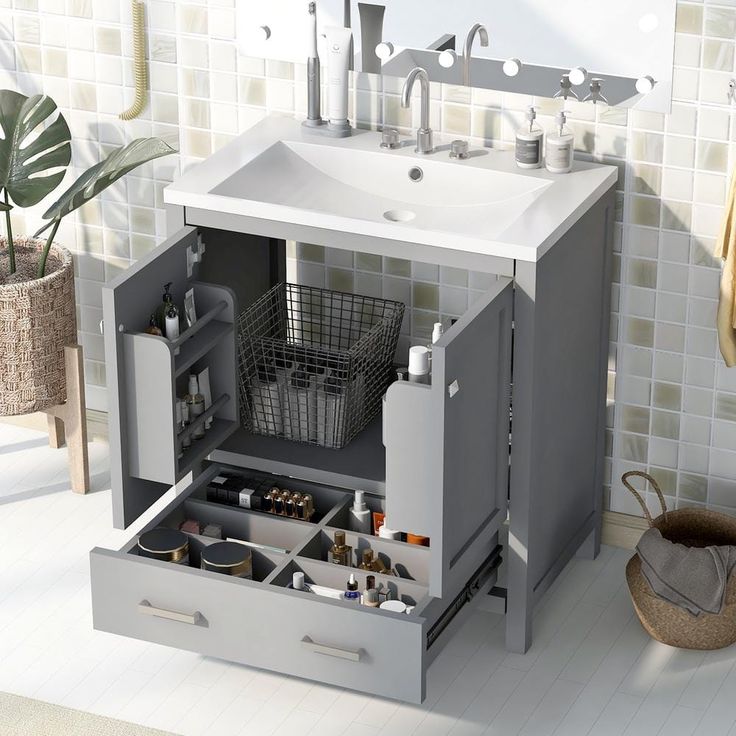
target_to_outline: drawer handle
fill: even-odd
[[[361,658],[361,650],[349,650],[314,642],[309,636],[305,636],[302,640],[302,646],[306,649],[312,652],[356,662],[359,662]]]
[[[154,606],[147,600],[142,600],[138,606],[138,612],[144,615],[175,621],[192,625],[199,625],[206,626],[207,622],[203,615],[197,610],[192,614],[188,614],[160,608]]]

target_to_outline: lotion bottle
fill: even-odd
[[[185,398],[189,411],[189,421],[192,423],[205,412],[204,401],[204,397],[199,393],[197,376],[192,373],[189,377],[189,384],[188,393]],[[204,438],[205,430],[203,422],[192,434],[193,440]]]
[[[571,171],[574,157],[574,132],[566,125],[567,119],[567,111],[560,111],[555,118],[555,130],[547,136],[546,155],[546,167],[549,172],[557,174],[567,173]]]
[[[515,160],[518,167],[524,169],[533,169],[542,167],[542,155],[544,132],[536,121],[537,114],[534,106],[529,106],[526,115],[527,124],[516,132]]]
[[[431,383],[430,374],[430,351],[425,346],[412,346],[409,352],[409,362],[408,373],[410,382],[427,384]]]

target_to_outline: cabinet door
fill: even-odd
[[[186,226],[104,287],[103,303],[113,501],[113,521],[116,528],[126,527],[173,485],[190,472],[197,472],[204,457],[237,427],[237,402],[234,327],[236,305],[232,293],[224,287],[192,281],[187,254],[188,249],[197,250],[198,231]],[[176,395],[183,395],[188,371],[197,372],[209,366],[212,397],[210,430],[183,454],[175,418]],[[198,320],[184,331],[176,342],[143,333],[151,315],[160,304],[164,283],[173,282],[172,293],[180,307],[187,289],[194,288]]]
[[[431,385],[397,381],[388,390],[384,410],[384,443],[386,447],[386,523],[392,528],[430,537],[430,595],[440,597],[453,594],[471,575],[496,544],[497,533],[506,516],[508,489],[513,288],[511,280],[500,277],[492,289],[475,303],[433,347]]]

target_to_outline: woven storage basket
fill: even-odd
[[[736,642],[736,573],[732,574],[728,582],[725,604],[720,614],[701,613],[699,617],[657,596],[652,590],[642,572],[640,558],[636,553],[627,564],[626,576],[635,610],[643,627],[655,639],[665,644],[683,649],[710,650],[724,648]],[[622,480],[641,505],[649,525],[658,529],[665,539],[688,546],[697,547],[728,545],[736,545],[736,518],[708,510],[687,508],[668,512],[662,492],[655,480],[647,474],[639,471],[631,471],[623,475]],[[662,514],[653,519],[641,495],[629,482],[630,477],[641,477],[648,481],[657,493],[662,509]]]
[[[12,277],[7,276],[7,240],[0,237],[0,277],[0,400],[0,416],[11,416],[37,412],[66,400],[64,346],[77,343],[73,261],[70,252],[57,244],[52,245],[47,262],[46,276],[40,279],[24,280],[35,275],[43,242],[39,240],[14,238],[17,273]]]

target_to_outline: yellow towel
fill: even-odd
[[[720,295],[717,319],[717,325],[720,349],[724,360],[728,367],[736,366],[736,169],[731,180],[721,231],[716,244],[714,255],[724,260],[720,289]]]

